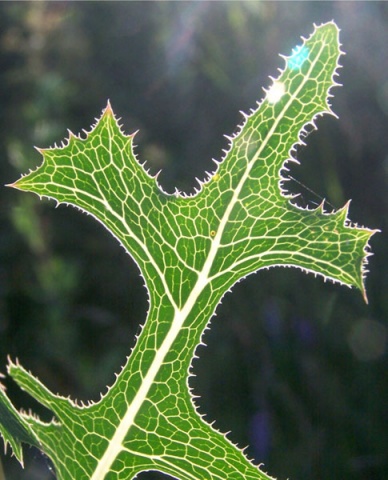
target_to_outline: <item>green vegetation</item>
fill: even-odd
[[[386,427],[388,319],[387,181],[386,167],[388,107],[386,39],[388,12],[385,2],[289,2],[287,8],[280,2],[41,2],[0,2],[0,184],[9,184],[41,163],[42,155],[31,146],[50,147],[68,137],[67,128],[82,133],[110,100],[124,133],[136,132],[134,152],[165,192],[193,194],[201,181],[217,168],[211,158],[220,160],[230,145],[224,134],[235,135],[243,120],[238,110],[247,111],[265,96],[261,87],[268,89],[285,63],[277,52],[290,54],[302,35],[311,33],[313,23],[337,22],[344,51],[336,79],[344,88],[333,88],[330,103],[339,120],[328,114],[320,118],[292,154],[300,163],[288,162],[283,189],[298,196],[291,203],[312,210],[324,201],[324,211],[335,212],[352,199],[348,216],[359,225],[383,230],[370,241],[374,255],[368,259],[366,283],[368,305],[360,293],[294,268],[265,268],[237,283],[222,300],[197,349],[188,380],[200,414],[257,464],[278,480],[331,479],[333,475],[351,480],[388,478],[388,431]],[[101,223],[71,207],[5,187],[0,188],[0,372],[6,375],[0,380],[16,408],[34,412],[47,423],[54,415],[20,388],[6,372],[7,357],[29,369],[51,391],[80,403],[97,402],[121,370],[140,333],[149,309],[147,289],[135,263]],[[0,455],[7,480],[54,480],[50,460],[35,447],[23,446],[24,470],[0,439]],[[156,472],[139,473],[140,480],[164,480],[166,475]]]
[[[55,416],[48,422],[14,408],[4,390],[0,391],[0,431],[21,463],[23,442],[41,449],[53,462],[58,480],[113,478],[127,480],[144,471],[158,471],[182,480],[265,479],[270,478],[244,456],[243,452],[201,418],[195,408],[187,380],[196,350],[221,298],[238,280],[258,270],[275,266],[294,266],[346,285],[358,287],[366,298],[363,281],[367,242],[374,231],[350,225],[347,217],[348,205],[335,212],[325,212],[323,203],[315,209],[302,209],[292,203],[293,196],[284,192],[282,170],[307,127],[320,115],[331,112],[328,100],[340,53],[337,27],[333,22],[315,28],[313,35],[287,57],[285,68],[269,89],[259,107],[248,115],[236,135],[230,139],[230,147],[214,172],[193,195],[166,194],[133,153],[134,135],[123,135],[109,103],[93,130],[83,139],[72,134],[62,147],[40,150],[45,162],[11,186],[78,207],[98,219],[122,245],[139,266],[149,294],[148,316],[129,358],[114,383],[99,401],[83,405],[54,394],[18,363],[9,362],[8,373],[19,385]]]

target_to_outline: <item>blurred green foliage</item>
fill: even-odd
[[[342,30],[342,41],[347,55],[342,58],[341,89],[334,89],[333,109],[341,119],[318,119],[319,135],[309,134],[307,147],[297,149],[301,166],[293,166],[290,175],[309,187],[316,195],[291,179],[287,184],[288,190],[302,194],[296,201],[305,207],[320,203],[323,196],[338,209],[349,198],[353,198],[349,216],[360,224],[384,230],[372,240],[373,252],[367,284],[369,306],[364,305],[360,293],[328,284],[294,270],[280,269],[260,272],[234,287],[234,295],[226,296],[204,340],[209,348],[199,348],[191,382],[200,411],[222,431],[231,431],[231,437],[278,479],[316,479],[379,480],[388,477],[388,378],[387,373],[388,254],[384,234],[388,226],[387,204],[388,140],[386,133],[388,110],[387,54],[388,34],[388,4],[379,2],[0,2],[0,176],[4,185],[42,161],[32,146],[47,147],[67,135],[66,128],[78,133],[105,105],[108,97],[130,132],[140,129],[137,151],[153,172],[163,169],[159,179],[165,189],[192,192],[198,179],[214,168],[210,158],[220,158],[227,143],[222,134],[230,134],[241,119],[239,110],[248,111],[262,95],[261,89],[284,63],[275,53],[290,51],[302,34],[309,35],[313,24],[334,19]],[[53,390],[83,400],[96,399],[114,377],[129,352],[147,310],[146,292],[136,268],[115,241],[92,219],[72,209],[2,188],[0,194],[0,365],[5,366],[7,354],[17,357]],[[8,480],[55,478],[46,460],[31,449],[23,473],[14,459],[3,458]],[[6,383],[17,405],[29,408],[31,400]],[[151,473],[140,478],[162,478]]]

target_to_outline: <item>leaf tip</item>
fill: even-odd
[[[114,116],[114,114],[109,98],[107,101],[107,104],[104,111],[104,114],[110,116]]]
[[[377,233],[381,233],[381,229],[374,229],[362,228],[367,235],[365,245],[363,250],[364,254],[362,261],[361,270],[361,284],[360,288],[362,296],[364,300],[367,305],[369,304],[365,285],[366,275],[369,271],[366,268],[368,264],[368,257],[373,256],[373,253],[368,249],[370,248],[369,241],[373,235]]]
[[[21,191],[25,190],[21,187],[21,182],[23,178],[23,175],[21,178],[12,183],[7,184],[3,185],[8,188],[13,188],[17,190]]]
[[[365,303],[368,305],[369,303],[365,287],[363,287],[362,292],[361,292]]]

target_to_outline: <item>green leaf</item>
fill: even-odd
[[[214,173],[200,187],[194,195],[166,194],[133,153],[134,135],[125,135],[119,126],[109,103],[92,131],[82,138],[71,135],[65,145],[41,151],[45,161],[38,169],[21,178],[13,186],[78,208],[94,216],[114,235],[139,266],[149,293],[149,312],[141,333],[132,352],[116,381],[99,402],[84,406],[54,395],[20,365],[10,364],[9,373],[22,388],[53,412],[55,420],[46,424],[31,416],[20,415],[20,423],[34,433],[25,437],[14,435],[7,419],[19,416],[3,394],[0,398],[0,405],[8,407],[7,414],[1,413],[2,433],[20,457],[20,441],[32,443],[36,438],[44,452],[52,459],[59,479],[132,479],[141,471],[156,470],[182,480],[269,479],[267,475],[245,457],[244,453],[198,415],[188,384],[192,360],[206,328],[222,296],[240,279],[260,269],[278,266],[294,266],[343,284],[358,287],[366,298],[363,280],[367,243],[373,231],[351,225],[347,218],[348,204],[336,212],[326,213],[322,204],[316,210],[303,210],[292,202],[293,197],[284,191],[282,171],[296,144],[300,143],[307,125],[313,123],[317,116],[331,112],[328,100],[340,54],[337,27],[333,22],[315,28],[314,33],[287,57],[285,67],[256,110],[247,115],[237,135],[230,139],[230,147]]]
[[[26,443],[39,447],[39,443],[30,428],[26,419],[28,416],[17,411],[12,404],[6,394],[4,386],[0,384],[0,431],[5,443],[5,448],[9,443],[15,456],[23,466],[23,460],[22,443]]]

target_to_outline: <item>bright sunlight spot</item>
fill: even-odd
[[[285,87],[284,83],[275,81],[268,91],[267,94],[267,99],[269,103],[274,103],[278,102],[285,93]]]

